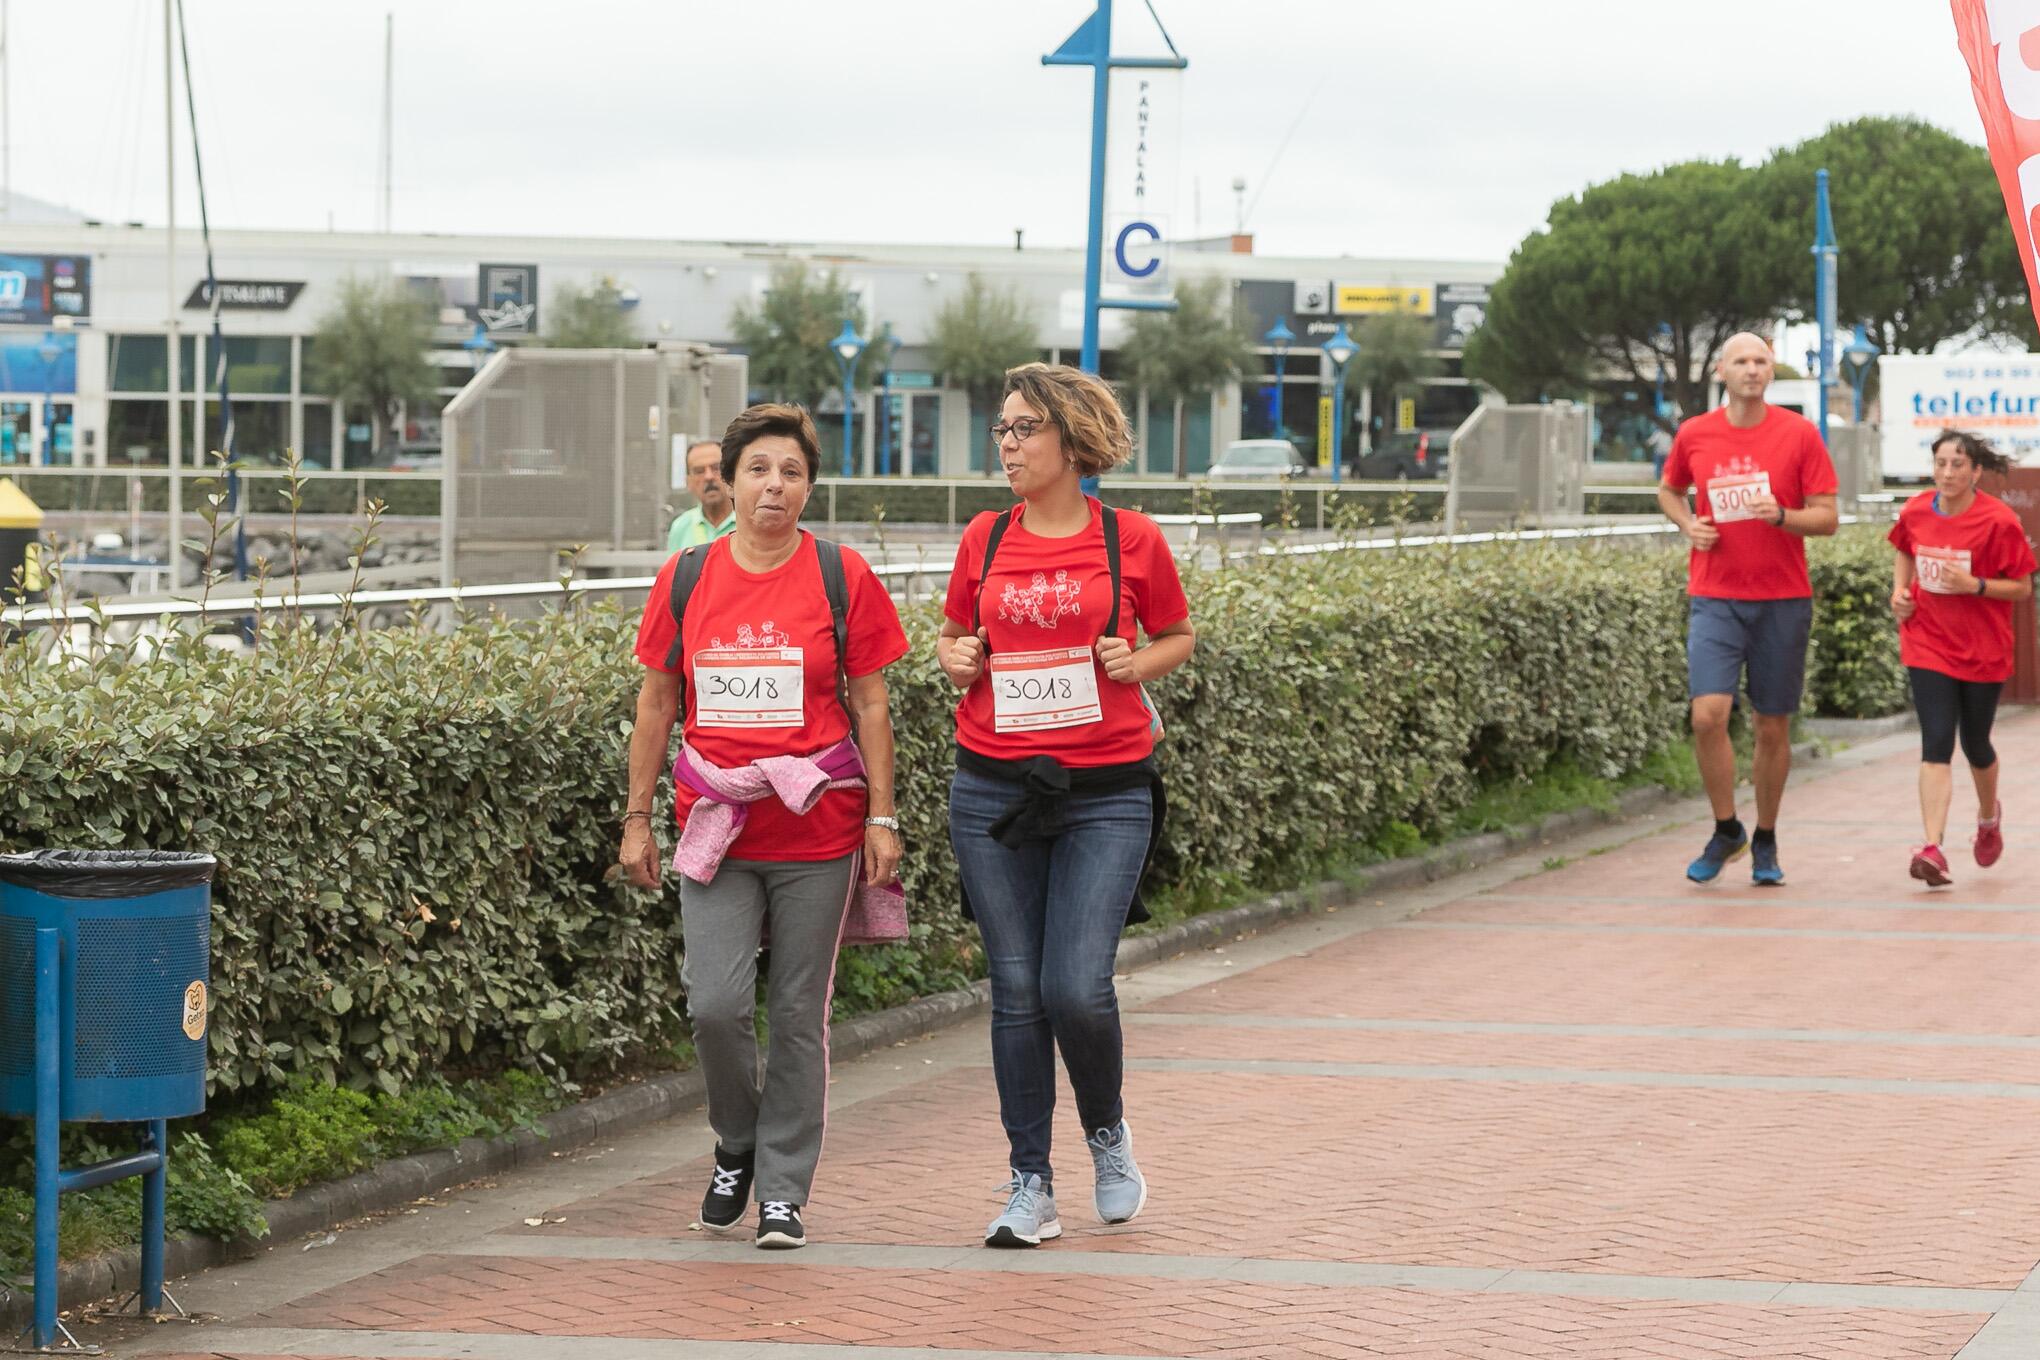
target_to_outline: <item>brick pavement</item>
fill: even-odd
[[[1704,833],[1690,805],[1675,826],[1604,834],[1486,873],[1154,969],[1129,982],[1128,1105],[1153,1197],[1134,1224],[1098,1224],[1071,1110],[1056,1128],[1066,1238],[1036,1253],[989,1253],[975,1246],[1004,1170],[982,1025],[842,1067],[806,1253],[767,1255],[688,1232],[705,1176],[707,1136],[698,1117],[468,1196],[417,1219],[356,1234],[330,1256],[286,1252],[233,1278],[201,1277],[194,1290],[225,1322],[202,1336],[148,1337],[137,1352],[189,1355],[623,1360],[764,1355],[780,1360],[912,1360],[934,1356],[1519,1357],[1928,1357],[1988,1360],[2040,1356],[2040,1162],[2030,1134],[2040,1103],[2040,737],[2040,714],[2003,724],[2010,850],[1989,876],[1956,856],[1957,887],[1931,895],[1905,878],[1915,751],[1903,737],[1802,776],[1786,808],[1787,889],[1689,888],[1678,873]]]

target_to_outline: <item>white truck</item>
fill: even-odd
[[[1907,481],[1929,479],[1932,471],[1931,443],[1936,432],[1949,427],[1979,435],[2016,461],[2040,461],[2040,355],[2025,353],[1974,353],[1965,355],[1894,355],[1878,359],[1882,421],[1882,473],[1888,479]],[[1847,387],[1840,387],[1841,399],[1847,401]]]

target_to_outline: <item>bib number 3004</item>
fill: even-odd
[[[804,719],[804,672],[802,647],[705,650],[695,654],[693,675],[695,722],[702,727],[802,727]]]
[[[1761,472],[1731,477],[1716,477],[1709,480],[1707,491],[1714,522],[1720,524],[1751,520],[1757,517],[1751,507],[1752,500],[1771,497],[1771,484],[1768,472]]]
[[[1063,728],[1101,722],[1102,714],[1095,665],[1090,650],[1082,647],[1019,653],[996,653],[990,659],[989,670],[994,699],[994,727],[998,733]]]

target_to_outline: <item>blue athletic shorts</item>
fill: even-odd
[[[1752,601],[1695,596],[1690,599],[1687,650],[1690,698],[1721,694],[1734,696],[1742,689],[1745,670],[1750,703],[1757,713],[1771,717],[1797,713],[1803,690],[1812,611],[1811,598]]]

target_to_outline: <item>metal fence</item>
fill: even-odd
[[[1478,407],[1453,436],[1445,518],[1451,523],[1479,528],[1513,524],[1546,525],[1576,519],[1586,513],[1587,476],[1591,462],[1590,420],[1587,408],[1570,402]]]
[[[442,567],[446,583],[544,577],[560,553],[580,546],[651,547],[662,540],[675,454],[689,439],[723,429],[743,408],[748,361],[705,345],[667,343],[654,350],[579,350],[521,349],[499,351],[447,407],[443,415]]]

